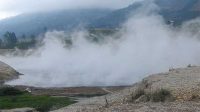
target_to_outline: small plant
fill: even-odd
[[[105,97],[105,107],[107,108],[109,105],[106,95]]]
[[[155,92],[150,95],[150,99],[154,102],[163,102],[167,100],[168,99],[172,99],[172,95],[171,95],[170,91],[169,91],[165,89],[161,89]]]
[[[134,95],[132,92],[131,98],[132,96],[132,101],[136,100],[137,99],[143,95],[145,95],[145,94],[144,90],[140,89],[138,89]]]
[[[191,99],[189,100],[194,101],[198,101],[200,99],[199,95],[192,95]]]

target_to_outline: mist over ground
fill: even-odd
[[[200,45],[198,25],[200,25],[200,19],[193,20],[184,24],[180,28],[175,28],[170,25],[166,25],[162,17],[155,13],[160,9],[152,4],[147,7],[139,9],[137,14],[134,14],[114,36],[119,36],[120,38],[116,39],[109,37],[100,44],[86,40],[88,33],[87,31],[76,31],[71,35],[72,37],[73,44],[70,48],[66,48],[62,40],[67,34],[64,32],[53,31],[45,34],[44,45],[36,50],[32,55],[22,56],[15,56],[8,54],[5,56],[0,56],[0,60],[1,60],[7,63],[23,74],[19,79],[7,83],[13,85],[26,85],[44,87],[58,87],[81,86],[102,86],[125,85],[129,85],[141,80],[143,78],[154,73],[165,72],[169,70],[169,68],[184,67],[190,64],[195,65],[200,65]]]

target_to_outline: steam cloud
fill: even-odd
[[[169,25],[166,25],[162,17],[151,12],[145,10],[139,12],[132,17],[125,23],[123,28],[119,30],[120,38],[118,39],[108,39],[102,44],[96,44],[85,39],[87,32],[79,31],[81,32],[76,32],[72,35],[73,41],[73,46],[69,49],[65,48],[63,43],[60,38],[67,36],[64,32],[59,32],[55,31],[46,33],[44,41],[45,44],[31,55],[24,57],[14,57],[10,55],[0,57],[1,60],[9,64],[25,75],[22,76],[17,80],[9,82],[9,84],[40,86],[46,87],[55,86],[59,87],[64,86],[91,86],[124,85],[132,84],[137,81],[150,74],[167,71],[170,67],[184,67],[189,64],[200,65],[200,46],[199,35],[200,33],[195,26],[200,25],[199,19],[194,20],[186,23],[180,28],[174,28]]]

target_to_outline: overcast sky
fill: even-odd
[[[61,9],[67,9],[86,8],[110,8],[115,9],[125,7],[138,0],[0,0],[0,19],[16,15],[17,14],[26,12],[45,11]]]

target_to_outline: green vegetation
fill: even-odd
[[[120,38],[116,36],[118,35],[114,35],[119,31],[115,29],[102,29],[104,28],[100,29],[97,28],[93,29],[88,30],[89,35],[87,35],[89,36],[85,38],[92,42],[100,43],[104,43],[106,41],[104,40],[111,39],[116,39]]]
[[[6,32],[0,40],[0,48],[3,49],[11,49],[15,48],[22,49],[27,49],[35,46],[37,41],[36,40],[34,35],[32,35],[28,37],[25,36],[27,35],[23,35],[19,38],[17,38],[14,32]]]
[[[89,30],[90,35],[91,34],[102,35],[111,35],[119,31],[115,29],[110,29],[100,28],[96,28],[94,29],[95,28]]]
[[[17,89],[8,87],[9,88],[1,88],[0,91],[0,109],[9,109],[18,108],[29,107],[34,108],[38,111],[42,112],[46,112],[50,110],[58,109],[71,104],[76,102],[68,98],[64,97],[60,97],[42,96],[36,96],[32,95],[29,93],[18,90]]]
[[[20,36],[15,36],[17,35],[13,32],[6,32],[0,39],[0,49],[12,49],[16,48],[24,50],[31,48],[33,48],[37,46],[39,46],[43,44],[42,39],[43,41],[43,38],[37,39],[35,35],[28,35],[28,36],[24,34]],[[101,43],[105,40],[112,37],[113,38],[117,39],[118,37],[115,35],[113,35],[119,31],[116,29],[90,29],[88,30],[88,34],[85,38],[92,42]],[[65,47],[70,47],[73,43],[71,35],[70,34],[63,38],[63,40],[67,46]]]
[[[15,88],[11,87],[3,87],[5,88],[1,88],[0,91],[0,96],[12,96],[21,95],[25,93],[26,92],[23,92]]]
[[[1,39],[1,47],[14,48],[15,45],[16,47],[17,42],[17,38],[14,32],[6,32],[4,35],[3,42]]]

